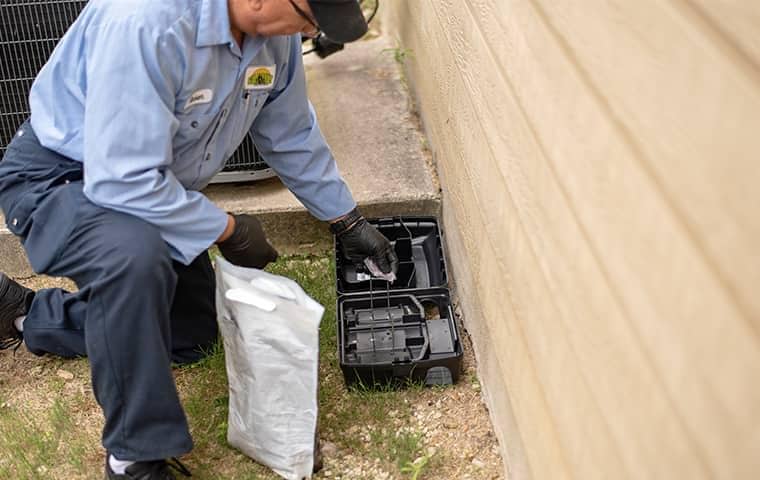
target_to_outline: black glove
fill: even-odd
[[[397,273],[399,261],[390,241],[365,219],[355,208],[343,219],[330,225],[331,229],[341,242],[344,257],[355,264],[363,264],[365,258],[370,257],[383,273]]]
[[[232,235],[217,245],[223,257],[235,265],[262,269],[269,263],[278,259],[278,253],[268,242],[258,219],[250,215],[244,214],[234,215],[235,225]]]

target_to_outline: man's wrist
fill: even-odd
[[[233,215],[229,214],[227,216],[227,224],[221,236],[217,239],[216,243],[221,243],[225,241],[231,237],[234,231],[235,227],[235,220]]]
[[[332,233],[336,235],[339,235],[352,229],[363,217],[356,207],[355,208],[343,216],[330,222],[329,226]]]

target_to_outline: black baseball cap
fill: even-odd
[[[345,43],[357,40],[363,36],[368,30],[368,26],[358,1],[356,0],[307,0],[315,19],[321,30],[329,39],[339,43]]]

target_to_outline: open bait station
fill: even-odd
[[[463,351],[450,299],[442,236],[437,220],[433,217],[392,217],[367,220],[391,241],[400,262],[396,281],[392,283],[372,276],[363,265],[357,266],[342,257],[340,241],[336,239],[336,268],[338,343],[340,364],[346,383],[350,385],[358,383],[369,386],[403,382],[409,380],[429,385],[452,384],[458,380],[462,365]]]

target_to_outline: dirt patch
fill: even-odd
[[[318,478],[327,478],[339,480],[360,479],[368,480],[413,478],[410,473],[400,473],[398,468],[391,468],[372,455],[357,455],[353,449],[340,447],[347,437],[369,444],[381,437],[418,436],[422,450],[419,456],[410,460],[428,460],[418,479],[458,479],[489,480],[504,479],[504,470],[497,440],[482,396],[480,384],[477,378],[473,349],[468,336],[463,333],[464,365],[460,380],[456,385],[443,387],[414,389],[401,394],[402,400],[397,409],[386,411],[386,422],[351,426],[343,430],[326,432],[327,450],[325,454],[325,469]],[[387,447],[389,442],[384,442],[382,446]]]

